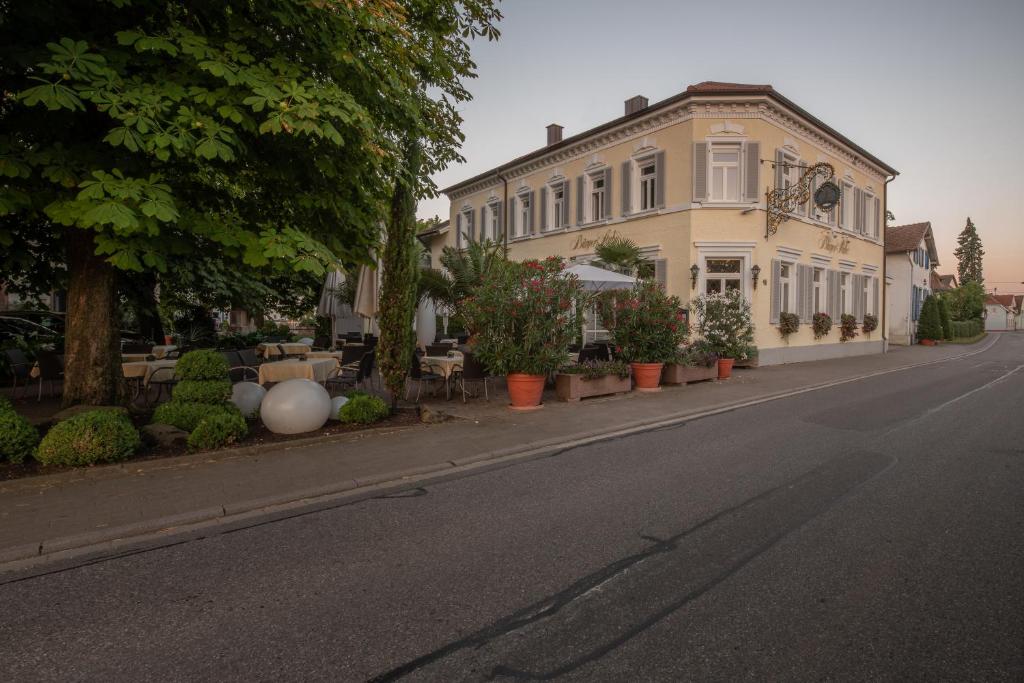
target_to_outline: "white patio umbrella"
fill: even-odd
[[[600,268],[589,264],[577,264],[566,268],[564,272],[576,275],[581,282],[584,290],[590,292],[631,288],[636,281],[635,277]]]
[[[331,324],[331,345],[333,346],[337,334],[336,325],[337,318],[341,313],[342,304],[339,300],[337,295],[339,290],[345,282],[345,275],[340,269],[327,273],[321,295],[316,312],[318,316],[330,318]]]
[[[377,273],[375,267],[365,265],[360,267],[353,310],[357,314],[365,318],[370,319],[376,316],[378,309]]]

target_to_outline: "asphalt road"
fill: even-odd
[[[172,545],[0,578],[0,680],[424,680],[822,680],[1023,680],[1024,664],[1024,335],[1005,334],[990,350],[969,358],[896,372],[384,497],[178,540]]]

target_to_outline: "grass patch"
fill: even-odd
[[[983,332],[978,335],[971,337],[956,338],[952,340],[947,340],[942,343],[957,344],[968,345],[973,344],[983,339],[987,336],[987,332]]]

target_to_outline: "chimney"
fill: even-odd
[[[549,146],[562,141],[562,137],[563,127],[554,123],[546,126],[547,134],[547,145]]]
[[[629,115],[647,108],[648,104],[648,99],[640,94],[625,101],[625,115]]]

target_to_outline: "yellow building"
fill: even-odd
[[[428,239],[435,264],[443,246],[486,238],[506,242],[513,260],[560,255],[574,262],[591,261],[598,241],[614,233],[630,239],[642,249],[646,269],[684,302],[699,294],[739,288],[751,304],[762,365],[883,351],[885,320],[880,320],[876,331],[839,343],[839,313],[882,315],[885,307],[883,231],[887,184],[898,172],[775,91],[771,86],[703,82],[653,105],[640,96],[627,100],[622,117],[563,140],[561,126],[548,126],[546,146],[444,190],[451,202],[449,224]],[[810,202],[796,211],[770,236],[766,236],[766,191],[796,183],[805,168],[819,162],[831,163],[843,192],[839,206],[825,214]],[[816,341],[810,325],[814,312],[828,312],[835,322],[831,334]],[[784,339],[777,329],[779,312],[798,313],[802,324],[797,332]]]

